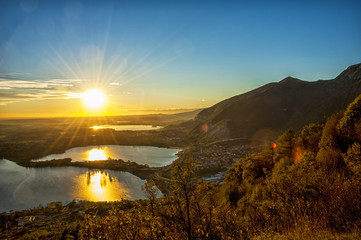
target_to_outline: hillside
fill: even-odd
[[[133,201],[125,200],[118,202],[95,202],[73,201],[64,206],[59,202],[48,203],[45,207],[41,205],[33,209],[16,212],[12,211],[0,214],[0,239],[210,239],[248,239],[252,240],[265,239],[361,239],[361,94],[349,105],[345,111],[336,113],[329,117],[324,124],[309,124],[297,133],[289,129],[275,141],[275,145],[266,147],[260,152],[244,155],[228,169],[223,182],[208,182],[200,178],[197,174],[198,165],[194,160],[197,156],[187,153],[183,161],[175,161],[172,168],[170,180],[166,182],[167,190],[162,196],[151,178],[142,187],[148,199]]]
[[[220,102],[209,108],[205,109],[199,113],[195,119],[194,127],[191,133],[191,137],[200,137],[205,136],[222,139],[231,138],[245,138],[251,140],[261,135],[267,139],[267,135],[271,139],[277,136],[288,128],[298,130],[307,123],[324,121],[325,117],[338,110],[345,109],[347,105],[361,93],[361,64],[357,64],[349,67],[334,79],[328,80],[320,80],[312,82],[304,81],[296,78],[288,77],[278,82],[270,83],[246,93],[238,95]]]

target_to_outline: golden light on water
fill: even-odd
[[[104,194],[104,193],[106,186],[106,176],[105,176],[99,171],[92,175],[88,175],[89,179],[87,179],[87,181],[89,184],[89,192],[91,192],[93,196],[97,198],[97,199],[101,198]]]
[[[126,197],[129,191],[123,184],[119,182],[118,178],[111,176],[108,172],[102,171],[89,171],[85,174],[79,176],[77,186],[77,194],[80,199],[84,199],[90,201],[117,201],[122,199]],[[88,161],[102,160],[106,160],[108,159],[106,151],[102,149],[97,148],[93,148],[87,152],[88,156]]]
[[[80,176],[77,181],[77,195],[80,199],[84,199],[90,201],[118,201],[123,199],[127,197],[129,193],[129,189],[126,188],[123,184],[119,182],[118,178],[112,177],[109,173],[101,171],[88,171],[87,173]]]
[[[105,151],[101,149],[94,148],[88,151],[88,161],[102,160],[106,160],[108,159],[107,155]]]

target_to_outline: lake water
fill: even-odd
[[[26,168],[19,166],[16,163],[3,159],[0,162],[0,212],[12,210],[20,210],[37,206],[41,203],[45,206],[48,202],[57,201],[85,200],[94,201],[115,201],[124,199],[128,199],[132,200],[145,198],[145,194],[140,190],[145,181],[129,173],[125,172],[106,170],[89,170],[85,168],[68,167],[48,168]]]
[[[132,200],[146,198],[140,187],[146,182],[130,173],[110,170],[89,170],[85,168],[67,167],[47,168],[26,168],[19,166],[15,163],[4,159],[0,160],[0,212],[12,210],[18,210],[35,207],[41,204],[46,205],[48,202],[59,201],[86,200],[91,201],[116,201],[124,199],[128,199]],[[82,161],[107,160],[108,158],[128,160],[142,164],[147,164],[154,167],[164,166],[169,164],[177,158],[176,153],[181,149],[173,149],[143,146],[130,146],[104,145],[102,146],[93,146],[72,148],[61,154],[52,154],[37,160],[42,161],[54,159],[70,158],[74,161]]]
[[[162,148],[147,146],[130,146],[108,145],[103,145],[99,146],[92,146],[71,148],[64,153],[60,154],[52,154],[36,160],[34,161],[43,161],[55,159],[71,158],[74,161],[84,161],[103,160],[107,160],[108,158],[117,159],[122,159],[122,160],[135,162],[139,164],[147,164],[152,167],[157,167],[169,165],[171,163],[178,157],[175,154],[181,149],[174,149]]]
[[[113,129],[116,131],[127,131],[125,130],[132,131],[142,131],[153,130],[157,130],[163,128],[162,126],[143,125],[98,125],[100,126],[96,126],[90,127],[96,130],[99,129]]]

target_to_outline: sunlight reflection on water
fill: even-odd
[[[87,173],[79,176],[77,180],[77,184],[76,195],[81,199],[85,199],[91,201],[115,201],[123,199],[128,197],[129,193],[128,187],[124,185],[124,183],[119,182],[118,178],[113,178],[109,172],[99,171],[88,171]]]
[[[113,129],[116,131],[143,131],[154,130],[158,130],[164,128],[161,126],[143,125],[98,125],[100,126],[95,126],[89,127],[95,130],[104,129]]]
[[[108,158],[108,157],[105,150],[96,148],[94,148],[92,149],[87,152],[88,156],[88,161],[103,160],[107,160]]]
[[[10,209],[19,210],[37,206],[41,203],[45,205],[50,202],[55,201],[61,201],[65,202],[74,200],[103,201],[119,201],[123,199],[128,199],[133,200],[146,198],[140,187],[145,183],[145,181],[129,173],[110,170],[89,170],[84,168],[72,167],[44,168],[28,168],[22,167],[13,162],[4,159],[0,159],[0,212],[5,211],[9,211]]]
[[[176,153],[181,149],[174,149],[162,148],[147,146],[132,146],[110,145],[92,145],[94,146],[78,147],[68,149],[65,153],[57,154],[51,154],[39,159],[33,160],[34,161],[44,161],[48,160],[57,159],[71,158],[73,162],[80,161],[109,160],[109,158],[114,159],[121,159],[125,161],[131,161],[135,162],[139,164],[147,164],[152,167],[158,167],[167,165],[173,162],[177,158]]]

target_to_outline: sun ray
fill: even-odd
[[[67,148],[70,148],[75,138],[75,135],[76,137],[78,133],[80,128],[84,121],[84,118],[80,118],[76,127],[75,131],[73,132],[73,136],[70,138]],[[78,119],[74,119],[74,123],[75,121],[76,120]]]
[[[63,132],[69,132],[70,129],[77,124],[76,131],[70,131],[73,132],[73,133],[67,146],[68,149],[70,147],[72,142],[78,131],[77,131],[82,123],[83,120],[80,120],[81,122],[79,123],[79,119],[77,118],[73,118],[71,123],[66,125],[66,126]],[[66,134],[59,134],[59,136],[43,151],[42,155],[46,155],[52,152],[54,147],[58,144],[62,142],[64,143],[68,141],[64,138],[66,138]]]
[[[118,140],[117,140],[115,135],[115,131],[110,131],[110,135],[114,142],[114,144],[119,145]],[[106,116],[105,117],[107,121],[110,119],[110,118]]]

